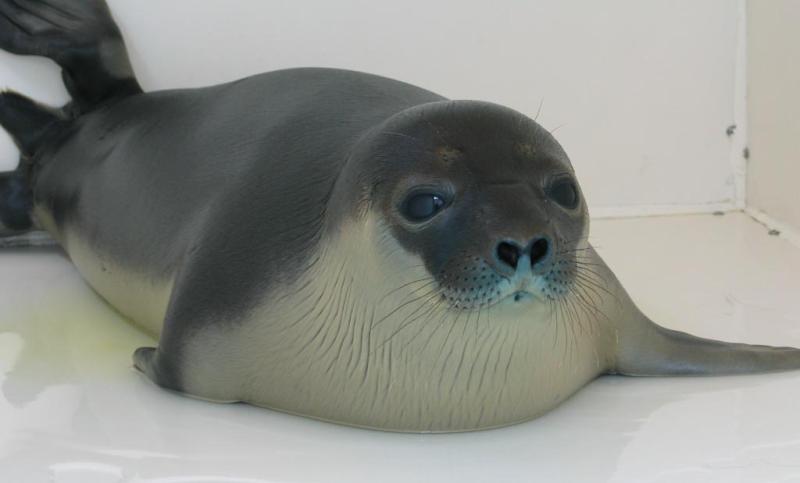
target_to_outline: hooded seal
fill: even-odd
[[[10,91],[0,96],[0,121],[21,147],[20,168],[0,178],[0,210],[7,235],[41,226],[62,245],[89,284],[114,307],[159,338],[158,347],[137,350],[134,365],[157,385],[212,401],[238,401],[340,423],[395,431],[463,431],[507,425],[540,416],[600,374],[653,375],[746,373],[800,368],[800,351],[706,340],[660,327],[641,313],[589,243],[588,209],[569,159],[555,139],[534,121],[511,109],[484,102],[451,100],[412,85],[364,73],[330,69],[287,69],[208,88],[143,93],[133,74],[121,37],[103,1],[40,0],[27,2],[0,0],[0,46],[17,54],[49,56],[60,65],[73,102],[61,109],[48,108]]]

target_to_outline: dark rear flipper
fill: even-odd
[[[13,92],[1,92],[0,97],[0,123],[9,133],[20,150],[20,162],[18,168],[13,172],[0,173],[0,248],[50,244],[41,234],[30,234],[35,227],[32,217],[33,199],[30,177],[32,165],[42,144],[60,129],[64,121],[59,111],[39,104],[23,96]]]
[[[62,67],[63,78],[78,114],[82,113],[110,100],[140,93],[141,89],[134,75],[121,34],[104,0],[0,0],[0,48],[16,54],[45,56],[52,59]]]
[[[0,229],[8,233],[22,232],[33,229],[33,222],[31,216],[32,204],[32,194],[27,182],[21,174],[17,171],[8,173],[0,173]]]
[[[38,149],[49,135],[54,132],[65,121],[60,111],[38,103],[24,96],[12,91],[0,92],[0,124],[11,136],[17,146],[20,150],[22,161],[21,165],[32,158]]]
[[[0,174],[0,247],[40,245],[52,242],[40,232],[34,233],[35,221],[32,216],[32,178],[43,148],[63,130],[69,117],[77,116],[113,100],[140,93],[141,89],[134,76],[121,35],[104,0],[0,0],[0,48],[16,54],[46,56],[62,66],[62,76],[73,101],[68,110],[57,110],[40,104],[14,92],[0,92],[0,125],[9,132],[20,150],[20,166],[13,172]]]
[[[0,173],[0,249],[39,246],[52,246],[58,243],[44,231],[37,231],[31,216],[32,202],[32,196],[26,179],[20,171]]]

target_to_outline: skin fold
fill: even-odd
[[[56,110],[9,91],[0,95],[0,122],[15,140],[22,153],[18,170],[0,175],[0,239],[15,239],[33,228],[45,229],[61,244],[88,283],[112,306],[159,339],[158,347],[137,350],[134,365],[157,385],[194,397],[221,402],[243,402],[333,422],[394,431],[444,432],[491,428],[529,420],[547,412],[602,373],[639,376],[740,374],[800,368],[800,350],[711,341],[661,327],[641,313],[589,242],[588,209],[568,156],[551,134],[533,120],[509,108],[480,101],[453,100],[395,80],[352,71],[308,68],[276,71],[217,86],[144,93],[135,78],[119,32],[104,1],[39,0],[27,2],[0,0],[0,47],[15,54],[48,56],[60,65],[73,102]]]

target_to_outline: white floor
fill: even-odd
[[[54,251],[0,252],[0,481],[12,483],[211,482],[564,482],[800,482],[800,373],[718,378],[600,378],[544,418],[510,428],[456,435],[405,435],[347,428],[241,405],[217,405],[189,399],[155,388],[130,369],[130,354],[136,347],[153,343],[118,317],[85,286],[67,260]],[[642,308],[663,325],[710,337],[745,342],[800,346],[800,250],[742,214],[596,221],[592,239]]]

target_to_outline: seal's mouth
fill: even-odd
[[[541,294],[537,294],[534,290],[515,290],[499,298],[496,303],[497,305],[506,304],[517,306],[522,306],[528,304],[539,302],[544,300],[544,298]]]
[[[520,291],[517,291],[513,293],[506,297],[506,299],[512,299],[516,303],[525,302],[537,298],[536,295],[531,292],[524,290]]]
[[[442,299],[454,309],[463,310],[481,310],[498,305],[520,307],[551,302],[568,295],[574,275],[574,260],[568,257],[552,257],[545,263],[534,268],[527,259],[528,255],[524,254],[521,258],[516,271],[512,274],[501,273],[485,260],[474,255],[455,259],[439,272],[435,278]]]

